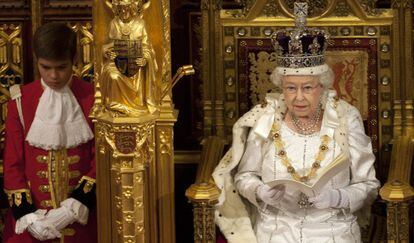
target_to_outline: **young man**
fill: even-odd
[[[72,76],[72,69],[76,52],[76,35],[67,25],[60,23],[49,23],[40,27],[34,35],[33,46],[41,79],[21,87],[11,87],[12,100],[8,103],[8,115],[6,121],[6,136],[4,160],[4,183],[11,209],[8,214],[3,239],[6,243],[26,243],[63,238],[65,242],[97,242],[95,203],[95,161],[93,125],[88,115],[93,104],[93,85]]]

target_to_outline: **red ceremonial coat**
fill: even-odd
[[[46,190],[51,178],[47,175],[48,167],[48,162],[40,161],[48,156],[49,152],[45,150],[31,146],[25,139],[28,132],[33,121],[40,98],[43,92],[43,90],[40,80],[36,81],[21,87],[22,98],[21,99],[25,130],[21,124],[15,100],[11,100],[8,105],[8,113],[5,126],[6,136],[4,159],[4,184],[5,190],[11,190],[28,189],[30,190],[33,203],[36,209],[52,209],[50,203],[52,200],[51,193]],[[86,143],[79,145],[75,148],[67,149],[67,157],[72,158],[74,163],[68,165],[69,175],[69,187],[74,188],[78,183],[82,176],[87,176],[94,179],[96,174],[95,165],[95,157],[94,138]],[[79,104],[90,127],[93,132],[93,124],[91,120],[88,116],[94,101],[94,90],[93,85],[74,77],[71,85],[71,89]],[[73,236],[65,236],[64,242],[73,242],[80,243],[97,241],[96,217],[96,210],[91,210],[87,225],[83,226],[77,223],[68,226],[76,232]],[[26,231],[22,234],[18,235],[14,233],[15,225],[15,220],[9,209],[4,230],[3,241],[9,243],[23,243],[40,242],[33,237]],[[45,242],[52,242],[59,241],[59,239],[54,240]]]

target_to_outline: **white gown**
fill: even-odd
[[[239,204],[233,202],[236,197],[230,193],[224,193],[217,208],[216,221],[227,238],[231,242],[271,242],[275,243],[292,242],[320,243],[325,242],[361,242],[360,230],[354,213],[376,197],[379,183],[375,176],[375,171],[373,165],[375,158],[373,154],[370,138],[365,134],[360,115],[356,108],[341,101],[346,116],[347,138],[348,146],[340,146],[343,141],[335,141],[335,122],[327,122],[331,118],[324,114],[321,131],[317,133],[307,136],[296,133],[282,123],[280,132],[287,155],[299,175],[307,174],[313,163],[321,142],[320,137],[327,134],[331,139],[328,145],[329,148],[321,165],[321,169],[328,164],[345,149],[347,149],[351,162],[349,169],[332,178],[325,188],[339,189],[349,197],[349,208],[338,209],[334,208],[325,209],[307,208],[300,208],[298,204],[300,192],[294,188],[287,187],[284,196],[276,206],[268,206],[256,199],[256,189],[263,183],[271,180],[291,177],[286,168],[276,154],[274,145],[270,136],[261,136],[256,133],[258,122],[265,123],[260,115],[252,116],[253,120],[238,166],[234,166],[234,158],[238,155],[233,151],[231,157],[221,162],[214,175],[217,185],[225,191],[234,187],[233,192],[237,191],[245,207],[255,239],[251,236],[241,237],[235,236],[238,228],[247,227],[246,214],[238,215],[229,208]],[[234,175],[234,181],[220,181],[218,174],[225,175],[225,165],[229,167],[234,167],[230,175]],[[238,150],[237,146],[233,142],[233,150]],[[247,228],[238,235],[246,234]],[[326,112],[331,112],[328,103]],[[263,112],[266,113],[266,107]]]

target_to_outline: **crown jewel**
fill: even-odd
[[[294,6],[295,24],[295,28],[287,28],[278,30],[272,34],[271,39],[272,44],[276,52],[277,67],[294,68],[302,68],[319,66],[325,64],[325,59],[324,54],[328,44],[329,35],[324,32],[324,30],[306,27],[306,19],[308,12],[308,7],[307,3],[295,2]]]

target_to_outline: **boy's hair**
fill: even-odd
[[[68,59],[73,60],[75,56],[77,47],[77,37],[75,32],[68,26],[64,23],[51,22],[43,25],[38,28],[34,34],[33,45],[34,52],[36,57],[40,58],[56,60],[61,60]]]

